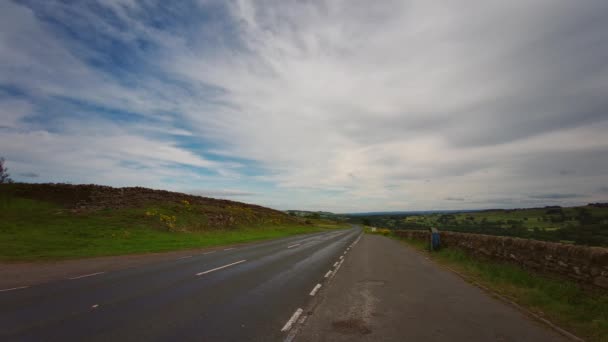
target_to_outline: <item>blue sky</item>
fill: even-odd
[[[608,82],[608,4],[604,1],[472,1],[468,6],[431,1],[162,1],[108,0],[104,1],[7,1],[0,3],[0,155],[5,157],[14,180],[32,182],[63,182],[152,187],[232,199],[284,209],[328,210],[337,212],[505,207],[577,204],[608,200],[608,104],[606,93]]]

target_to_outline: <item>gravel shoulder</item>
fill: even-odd
[[[458,276],[439,267],[422,255],[398,242],[381,236],[364,235],[358,245],[353,249],[340,270],[323,294],[321,301],[298,334],[295,341],[568,341],[564,337],[526,316],[514,308],[490,296],[478,288],[467,283]]]

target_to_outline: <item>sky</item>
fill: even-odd
[[[608,201],[608,1],[562,0],[407,1],[264,1],[164,1],[160,0],[40,1],[0,1],[0,149],[14,181],[92,183],[116,186],[144,186],[260,204],[278,209],[326,210],[336,212],[533,207],[548,205],[571,205]]]

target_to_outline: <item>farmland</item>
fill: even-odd
[[[430,227],[436,227],[443,230],[495,235],[500,235],[596,246],[608,246],[608,206],[604,204],[591,204],[584,206],[563,208],[555,206],[541,208],[521,209],[505,209],[485,210],[481,211],[417,214],[397,213],[382,215],[350,216],[351,220],[358,220],[373,226],[391,229],[426,229]]]

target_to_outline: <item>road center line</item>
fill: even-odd
[[[223,250],[226,251],[237,249],[234,247],[230,248],[227,248]]]
[[[196,276],[200,276],[211,272],[219,270],[225,268],[242,263],[246,261],[247,260],[241,260],[236,262],[222,266],[209,270],[201,272],[196,274]]]
[[[312,290],[310,293],[310,296],[314,296],[317,292],[322,286],[321,284],[317,284]]]
[[[193,256],[191,255],[187,256],[184,256],[177,259],[179,260],[189,258],[190,258]]]
[[[330,270],[325,274],[324,278],[327,278],[331,275],[332,271]]]
[[[288,331],[296,320],[297,320],[302,313],[304,311],[300,308],[298,308],[291,317],[286,323],[281,330],[282,331]]]
[[[209,251],[211,252],[206,252],[202,254],[204,255],[211,254],[217,252],[215,251]]]
[[[340,262],[335,262],[333,265],[333,267],[336,267],[339,263]]]
[[[300,243],[296,243],[298,244],[294,244],[287,247],[288,249],[291,248],[296,247],[300,245]]]
[[[106,272],[97,272],[95,273],[82,275],[69,278],[67,279],[72,280],[79,279],[87,277],[95,276],[96,275],[103,274]]]
[[[0,290],[0,292],[4,292],[9,291],[22,289],[29,288],[29,286],[20,286],[22,287],[18,287],[5,289]]]

